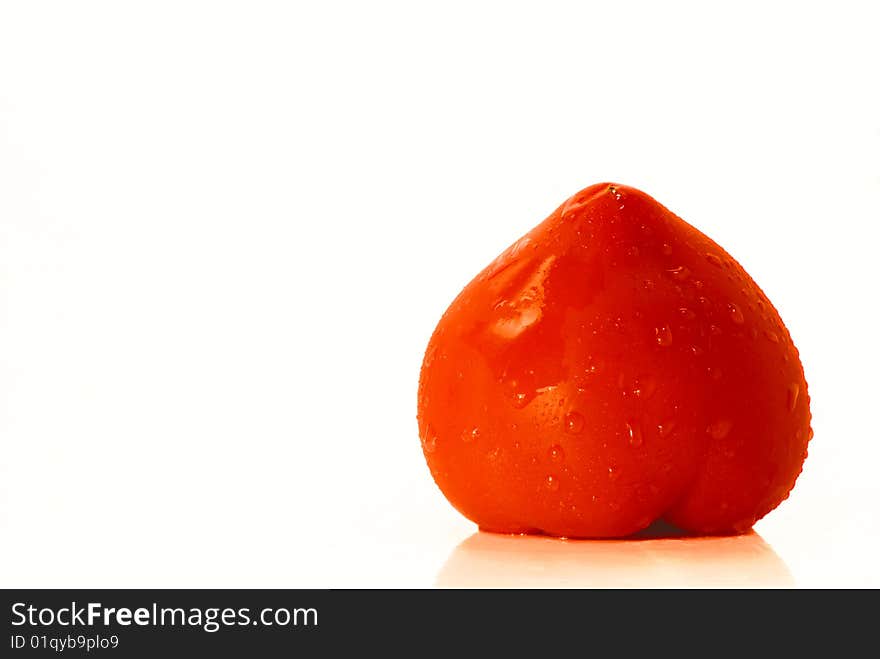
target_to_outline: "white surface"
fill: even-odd
[[[741,3],[721,9],[711,3],[385,3],[3,2],[0,13],[0,586],[417,586],[498,583],[513,585],[716,585],[880,586],[877,260],[880,213],[880,108],[876,3]],[[577,544],[478,536],[455,548],[476,530],[444,501],[423,463],[415,422],[416,384],[424,346],[446,305],[481,267],[578,189],[606,179],[642,188],[728,248],[777,305],[802,354],[813,403],[815,437],[805,470],[791,498],[738,543]]]

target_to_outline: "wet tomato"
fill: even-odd
[[[602,183],[579,192],[497,258],[463,289],[445,312],[428,344],[419,381],[418,422],[424,455],[435,481],[454,507],[485,530],[510,533],[541,533],[571,537],[614,537],[629,535],[661,519],[695,534],[742,533],[786,498],[801,470],[812,434],[806,382],[797,350],[777,311],[753,280],[725,250],[644,193],[622,185]]]

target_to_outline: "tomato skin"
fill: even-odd
[[[807,387],[798,353],[775,309],[745,271],[723,249],[641,191],[604,182],[582,190],[503,253],[466,286],[443,315],[428,344],[419,381],[418,420],[424,454],[435,481],[454,507],[485,530],[509,533],[541,533],[569,537],[616,537],[629,535],[662,518],[694,534],[743,533],[787,496],[801,470],[811,433]]]

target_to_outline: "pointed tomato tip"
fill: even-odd
[[[607,195],[619,200],[625,195],[632,195],[649,198],[651,197],[646,193],[634,187],[620,183],[611,181],[606,181],[591,185],[583,189],[570,198],[583,201],[603,198]]]

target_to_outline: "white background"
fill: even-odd
[[[877,262],[880,213],[880,107],[876,3],[531,3],[1,2],[0,24],[0,586],[146,586],[719,585],[880,586],[880,453]],[[445,502],[424,465],[415,420],[417,379],[423,351],[435,323],[458,290],[499,252],[582,187],[605,179],[640,187],[728,248],[777,305],[802,354],[813,403],[815,436],[805,470],[791,498],[755,527],[760,535],[730,540],[576,543],[483,536]]]

